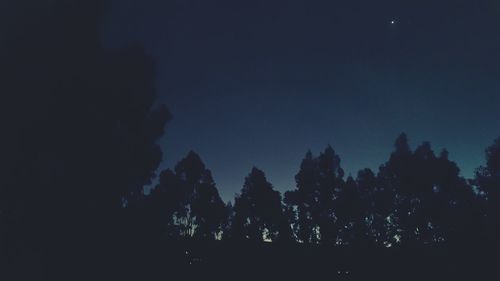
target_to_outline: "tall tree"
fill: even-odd
[[[10,238],[27,245],[39,245],[43,261],[72,254],[78,255],[88,248],[82,245],[105,245],[100,249],[103,253],[117,239],[108,239],[124,236],[119,224],[124,204],[141,195],[143,186],[149,183],[163,156],[157,142],[170,115],[165,107],[156,105],[156,93],[154,83],[155,64],[140,46],[109,50],[102,46],[100,29],[106,1],[8,1],[2,10],[2,43],[0,47],[1,105],[3,139],[0,175],[0,215],[7,221]],[[61,265],[52,272],[56,273],[65,265]],[[47,261],[47,265],[59,263]]]
[[[403,133],[396,139],[394,152],[392,152],[388,162],[384,164],[380,167],[378,176],[380,185],[378,190],[378,194],[381,200],[379,205],[382,209],[384,227],[381,230],[381,240],[388,246],[401,241],[407,241],[411,235],[406,230],[409,223],[409,215],[411,214],[410,199],[408,194],[412,189],[412,174],[413,170],[412,163],[412,152],[408,144],[407,134]],[[393,209],[388,212],[387,207]]]
[[[318,169],[318,163],[310,151],[308,151],[300,166],[300,169],[298,173],[295,177],[296,183],[296,190],[285,192],[285,202],[289,209],[293,210],[293,229],[299,242],[314,243],[319,242],[319,233],[315,224],[313,215],[316,211],[317,200],[315,196],[318,185],[318,180],[319,176]]]
[[[338,229],[342,226],[336,224],[339,222],[335,214],[335,205],[334,201],[339,197],[342,189],[344,172],[340,165],[340,159],[331,146],[329,146],[316,158],[313,157],[311,152],[307,153],[305,158],[302,162],[300,171],[296,176],[297,189],[289,192],[285,195],[287,204],[293,207],[296,212],[296,216],[297,220],[294,228],[300,241],[308,243],[314,243],[319,242],[332,244],[337,242]]]
[[[282,231],[284,216],[281,201],[281,196],[279,192],[274,190],[272,184],[268,182],[263,171],[253,167],[249,175],[245,178],[245,182],[240,195],[235,198],[234,213],[234,217],[232,225],[232,237],[235,239],[247,239],[257,241],[267,240],[274,241],[278,239],[280,234],[280,228]]]
[[[433,186],[432,201],[428,203],[427,213],[429,220],[433,225],[432,232],[432,242],[442,242],[453,243],[457,245],[473,245],[484,239],[482,238],[484,229],[483,226],[484,221],[483,202],[481,194],[475,191],[473,187],[464,178],[460,176],[460,171],[456,163],[449,160],[447,151],[443,150],[438,157],[434,166],[436,167],[435,173],[436,177]]]
[[[372,241],[376,243],[380,243],[381,237],[381,233],[385,233],[383,231],[385,219],[388,215],[390,213],[391,207],[384,204],[386,201],[386,193],[381,189],[376,176],[372,170],[366,168],[358,172],[356,182],[358,187],[360,207],[358,221],[356,226],[355,237],[357,243],[364,243],[368,244]]]
[[[318,160],[319,175],[317,195],[318,203],[318,212],[316,220],[319,227],[319,232],[321,236],[321,242],[327,244],[332,244],[336,243],[340,228],[343,227],[337,216],[335,208],[335,201],[339,199],[344,182],[343,180],[344,172],[340,165],[340,158],[329,144],[326,149],[319,155]]]
[[[158,183],[150,193],[144,200],[145,201],[142,206],[146,211],[146,217],[145,221],[151,222],[150,231],[155,233],[150,233],[151,235],[156,233],[163,236],[173,238],[178,237],[181,231],[178,229],[178,225],[175,223],[174,218],[185,215],[187,202],[187,193],[183,190],[179,180],[175,174],[169,168],[161,172]]]
[[[177,235],[184,237],[193,237],[203,239],[214,239],[219,238],[225,218],[226,208],[217,190],[210,171],[205,166],[198,154],[190,150],[187,156],[178,163],[175,168],[175,179],[174,185],[179,185],[170,187],[171,193],[175,200],[170,203],[174,203],[173,211],[170,217],[165,217],[165,221],[169,223]],[[154,191],[152,196],[157,195]],[[162,188],[161,184],[158,188]]]
[[[480,188],[480,192],[484,193],[485,199],[485,213],[487,220],[488,233],[490,233],[490,240],[495,242],[500,247],[497,239],[500,234],[500,138],[497,138],[492,145],[487,148],[485,152],[486,160],[486,165],[478,168],[476,172],[475,183]]]
[[[359,244],[363,238],[362,231],[363,231],[365,222],[363,217],[364,213],[362,202],[362,198],[358,188],[357,183],[352,176],[349,176],[343,185],[339,194],[334,202],[335,215],[337,220],[338,233],[337,238],[337,244]]]
[[[443,151],[437,158],[431,148],[430,143],[425,142],[412,152],[407,143],[406,135],[402,134],[396,141],[396,149],[392,154],[388,162],[381,167],[379,175],[379,181],[383,189],[391,190],[394,195],[392,205],[393,209],[386,219],[388,234],[386,238],[387,243],[393,244],[394,242],[427,244],[444,242],[450,239],[456,240],[459,232],[470,231],[473,221],[464,222],[466,218],[477,217],[472,215],[475,196],[471,188],[459,174],[459,170],[455,163],[448,159],[448,151]]]

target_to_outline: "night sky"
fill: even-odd
[[[464,177],[472,177],[474,169],[484,162],[484,150],[500,133],[500,10],[500,1],[467,0],[333,1],[274,1],[270,0],[234,1],[146,1],[116,0],[111,5],[102,36],[109,47],[120,47],[135,42],[141,43],[157,62],[157,87],[160,103],[166,103],[174,116],[161,143],[164,153],[162,168],[171,167],[191,150],[197,151],[213,174],[223,200],[230,200],[241,188],[245,177],[254,165],[265,171],[269,179],[279,191],[294,188],[294,177],[307,150],[311,149],[316,155],[329,143],[340,154],[343,168],[354,176],[359,169],[367,167],[374,169],[387,160],[399,133],[406,132],[413,148],[423,141],[430,141],[437,154],[444,146],[449,150],[451,159],[457,162]]]

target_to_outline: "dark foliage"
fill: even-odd
[[[154,222],[164,226],[167,236],[181,238],[192,237],[200,239],[214,239],[222,235],[222,228],[228,214],[226,206],[220,197],[210,172],[205,166],[198,155],[193,152],[188,152],[190,153],[175,166],[175,174],[169,170],[163,171],[160,176],[160,182],[148,197],[147,205],[154,210],[150,215],[154,218]]]
[[[229,234],[230,238],[239,240],[246,239],[254,241],[261,241],[265,240],[274,241],[278,240],[281,228],[285,219],[283,213],[280,193],[272,189],[274,188],[267,180],[263,172],[254,167],[250,173],[246,178],[241,194],[235,198],[234,211],[234,215]]]
[[[404,133],[397,138],[394,151],[378,171],[363,168],[355,177],[344,175],[339,156],[330,145],[317,157],[308,151],[296,176],[296,187],[282,196],[267,179],[263,171],[253,167],[234,203],[222,201],[211,173],[196,153],[191,152],[172,169],[161,171],[158,182],[148,195],[143,187],[151,183],[163,155],[157,143],[170,116],[166,107],[156,105],[154,62],[137,46],[119,50],[109,50],[102,47],[100,40],[100,21],[105,11],[105,1],[42,1],[6,1],[1,11],[0,78],[2,134],[0,177],[0,280],[163,280],[180,273],[180,280],[220,276],[225,270],[236,280],[243,274],[253,278],[270,279],[264,272],[278,273],[283,278],[313,279],[326,276],[334,280],[364,280],[371,279],[396,280],[497,280],[500,227],[500,138],[486,149],[486,164],[478,169],[474,179],[465,180],[445,149],[437,156],[427,141],[412,150]]]
[[[155,107],[154,63],[139,46],[120,50],[106,50],[100,44],[100,20],[105,11],[104,1],[86,1],[8,1],[2,4],[2,29],[8,27],[2,34],[0,71],[1,75],[0,91],[2,98],[2,148],[0,195],[0,216],[3,254],[7,255],[6,261],[35,269],[18,271],[12,264],[2,263],[1,274],[6,274],[5,281],[14,276],[23,279],[23,274],[33,274],[39,278],[58,279],[75,269],[72,260],[88,261],[87,266],[112,270],[113,266],[106,267],[101,263],[116,256],[113,252],[120,249],[119,241],[123,231],[123,206],[139,196],[144,185],[149,183],[163,155],[157,142],[170,115],[164,106]],[[92,279],[87,276],[70,276],[63,279]],[[100,251],[99,255],[90,261],[92,251]]]

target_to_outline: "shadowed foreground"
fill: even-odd
[[[53,280],[193,280],[202,278],[210,280],[237,280],[244,279],[267,280],[274,278],[278,280],[315,280],[498,280],[498,270],[499,260],[493,249],[480,245],[459,248],[450,246],[407,248],[357,248],[345,246],[329,247],[316,245],[268,243],[239,243],[235,242],[179,240],[159,243],[153,239],[144,238],[143,242],[127,249],[119,246],[127,241],[117,240],[97,248],[91,245],[79,245],[80,252],[76,253],[66,249],[58,250],[59,255],[37,260],[30,256],[17,257],[2,274],[2,280],[38,280],[42,278]]]
[[[155,60],[140,44],[116,49],[103,46],[101,29],[108,7],[106,1],[12,0],[0,2],[0,77],[1,109],[0,182],[0,281],[31,280],[217,280],[221,279],[288,280],[499,280],[500,194],[500,137],[485,149],[485,163],[476,169],[473,178],[465,178],[447,150],[436,152],[428,141],[411,148],[404,132],[395,140],[394,149],[376,170],[362,169],[356,174],[346,174],[340,155],[329,145],[317,155],[308,150],[298,167],[294,185],[282,194],[268,179],[264,171],[254,166],[242,181],[243,185],[233,201],[223,202],[211,171],[196,152],[191,151],[171,169],[160,169],[164,157],[171,157],[170,151],[162,151],[160,143],[172,114],[158,97]],[[221,144],[236,147],[231,135],[224,137],[210,131]],[[317,126],[325,120],[308,120],[310,128]],[[242,147],[238,151],[258,151],[258,147]],[[236,124],[247,134],[247,124]],[[332,134],[343,134],[333,124]],[[255,137],[268,140],[266,133]],[[298,129],[295,135],[308,134]],[[360,108],[348,114],[356,116]],[[316,141],[323,141],[320,136],[313,136]],[[253,97],[245,106],[254,104]]]
[[[279,277],[280,280],[289,279],[297,279],[312,280],[317,278],[335,280],[498,280],[498,275],[495,269],[498,264],[498,258],[492,255],[491,250],[480,247],[456,249],[444,247],[384,249],[374,249],[342,247],[323,247],[310,245],[258,243],[238,244],[213,242],[215,243],[179,243],[164,245],[164,254],[158,253],[158,267],[155,275],[159,280],[163,276],[167,277],[174,273],[178,276],[187,278],[216,277],[235,279],[246,278],[254,278],[258,280],[266,280],[273,276]]]

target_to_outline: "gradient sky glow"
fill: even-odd
[[[254,165],[265,171],[270,181],[281,191],[293,188],[300,162],[309,148],[317,155],[328,143],[340,154],[345,172],[355,175],[359,169],[366,167],[375,169],[389,157],[395,139],[400,132],[407,132],[412,147],[429,140],[437,154],[445,146],[466,177],[472,176],[474,169],[484,162],[484,150],[500,133],[500,6],[494,1],[479,0],[471,1],[383,1],[299,1],[293,0],[219,1],[116,1],[112,3],[103,36],[110,47],[124,46],[135,41],[141,42],[157,62],[157,86],[161,103],[166,103],[174,116],[161,143],[164,151],[163,168],[171,167],[191,150],[197,151],[213,174],[223,199],[230,200],[241,188],[245,177]]]

